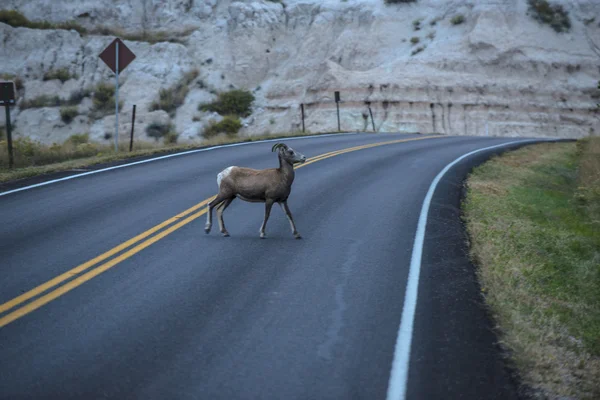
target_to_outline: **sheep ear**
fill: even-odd
[[[276,143],[272,148],[272,152],[273,152],[277,149],[281,147],[287,148],[287,146],[285,144],[281,143]]]

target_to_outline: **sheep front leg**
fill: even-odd
[[[266,236],[265,230],[268,219],[269,218],[271,209],[274,202],[271,200],[267,199],[265,203],[265,212],[263,224],[261,225],[260,232],[260,238],[265,240]]]
[[[302,239],[301,235],[299,234],[297,230],[290,210],[287,204],[287,200],[283,202],[279,203],[282,209],[286,215],[289,221],[292,231],[293,234],[296,239]]]

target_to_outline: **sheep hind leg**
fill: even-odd
[[[208,234],[210,233],[212,225],[212,209],[217,206],[224,201],[227,197],[220,194],[218,194],[215,199],[207,204],[207,219],[205,227],[205,233]]]
[[[269,218],[271,209],[273,204],[273,200],[266,200],[265,205],[265,213],[263,223],[261,226],[260,231],[260,236],[261,240],[266,238],[266,233],[265,231],[267,222]]]
[[[286,201],[279,203],[279,204],[286,215],[289,221],[291,229],[293,234],[296,239],[302,239],[301,235],[299,234],[297,230],[290,210],[287,204],[287,201]]]
[[[236,197],[232,197],[228,199],[227,199],[220,204],[217,208],[217,214],[220,230],[220,231],[224,237],[228,237],[230,236],[228,232],[225,227],[223,217],[223,213],[225,210],[231,203],[235,198]]]

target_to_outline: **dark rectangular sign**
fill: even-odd
[[[0,82],[0,105],[15,105],[15,87],[14,82]]]
[[[116,46],[118,42],[119,54],[119,72],[122,72],[136,57],[134,53],[117,37],[99,56],[107,65],[113,72],[116,72]]]
[[[335,100],[336,102],[340,102],[340,93],[339,91],[335,91]]]

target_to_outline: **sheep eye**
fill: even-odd
[[[289,150],[288,152],[291,156],[294,152],[292,150]]]

